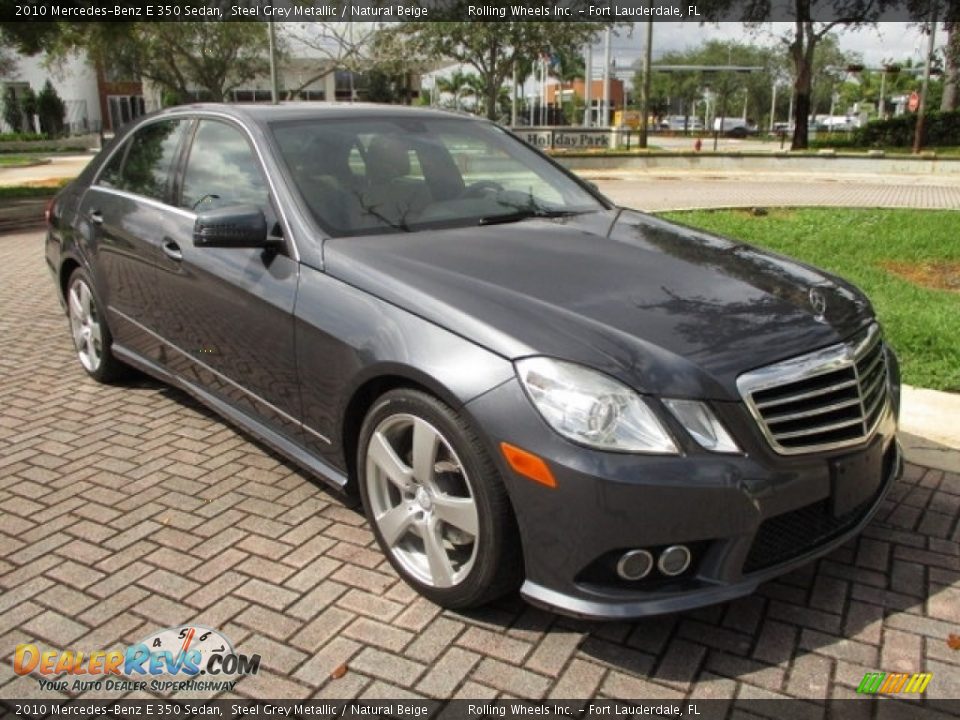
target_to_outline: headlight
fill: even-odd
[[[703,447],[708,450],[721,453],[739,453],[739,448],[722,424],[709,407],[704,403],[696,401],[686,400],[664,399],[663,402],[694,439]]]
[[[517,372],[534,405],[547,423],[560,434],[578,443],[605,450],[669,454],[678,453],[677,446],[645,401],[631,389],[607,376],[575,364],[539,357],[520,360],[516,364]]]

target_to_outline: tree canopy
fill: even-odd
[[[432,58],[444,58],[473,68],[483,82],[483,97],[487,118],[496,119],[498,98],[501,86],[511,74],[515,63],[535,58],[545,53],[563,53],[573,57],[581,45],[594,40],[604,26],[598,23],[531,21],[514,22],[458,21],[409,21],[398,26],[395,31],[409,37],[413,51]],[[466,17],[467,2],[459,0],[449,9],[450,17]],[[502,0],[493,5],[506,5]]]
[[[3,35],[25,54],[47,53],[53,62],[66,60],[73,51],[84,50],[88,57],[111,74],[131,79],[146,78],[164,90],[186,98],[195,88],[207,99],[219,101],[227,97],[231,90],[268,70],[267,52],[268,42],[265,24],[257,22],[210,22],[165,22],[7,23],[2,27]]]

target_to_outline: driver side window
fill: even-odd
[[[258,161],[245,135],[240,129],[221,121],[202,119],[199,123],[189,154],[182,185],[180,207],[196,212],[240,204],[252,204],[267,210],[269,191]]]

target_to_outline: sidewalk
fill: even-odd
[[[947,393],[904,385],[903,390],[900,429],[900,437],[908,462],[953,473],[960,473],[960,394]]]

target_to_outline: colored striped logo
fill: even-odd
[[[879,673],[866,673],[857,689],[857,693],[867,694],[923,693],[932,678],[932,673]]]

